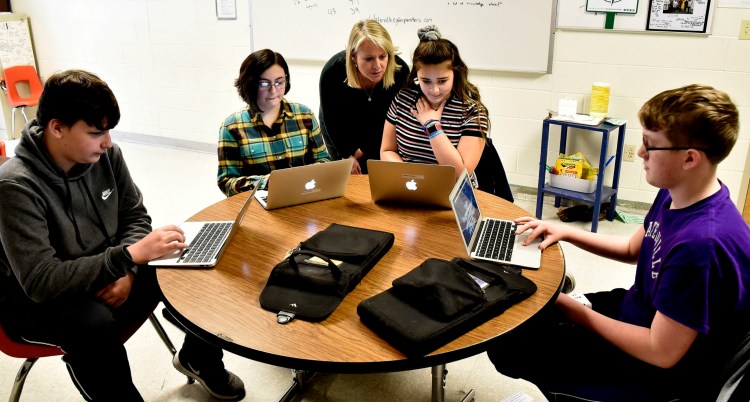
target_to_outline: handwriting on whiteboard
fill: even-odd
[[[35,61],[28,27],[28,23],[26,19],[11,21],[4,21],[0,22],[0,62],[4,68],[19,65],[35,65]]]

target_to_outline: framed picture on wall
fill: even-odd
[[[646,29],[652,31],[662,31],[685,32],[706,33],[710,9],[710,0],[650,0]]]

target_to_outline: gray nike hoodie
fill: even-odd
[[[123,247],[134,243],[151,232],[151,220],[143,204],[142,194],[134,183],[118,146],[114,145],[94,164],[77,164],[67,175],[54,163],[43,142],[43,128],[33,119],[23,131],[21,139],[15,149],[15,156],[0,167],[0,307],[16,301],[44,303],[65,296],[92,294],[126,274],[134,265],[123,251]]]

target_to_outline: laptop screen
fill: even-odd
[[[458,186],[458,191],[455,191],[453,199],[451,201],[464,242],[468,249],[478,222],[481,216],[477,201],[468,175],[463,174],[459,180]]]

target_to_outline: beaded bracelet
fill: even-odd
[[[439,135],[444,133],[445,132],[441,129],[438,130],[433,132],[428,135],[428,139],[430,140],[438,136]]]
[[[426,132],[428,128],[435,125],[436,124],[440,124],[440,121],[435,119],[431,119],[424,123],[423,127]]]

